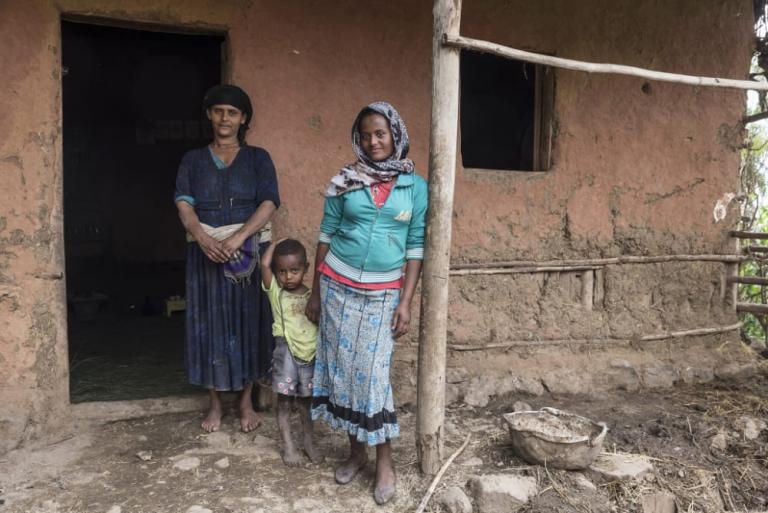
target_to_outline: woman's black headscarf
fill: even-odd
[[[249,97],[242,89],[234,85],[222,84],[210,88],[206,93],[203,100],[203,106],[206,111],[214,105],[230,105],[238,109],[246,115],[246,122],[238,128],[238,139],[242,145],[245,140],[245,133],[248,129],[253,115],[252,105]]]

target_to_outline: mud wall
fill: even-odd
[[[279,235],[294,235],[313,245],[322,205],[322,191],[328,178],[350,158],[349,125],[362,104],[384,98],[396,104],[408,124],[418,171],[426,176],[430,96],[431,6],[400,0],[374,11],[359,2],[195,1],[160,6],[150,1],[61,0],[57,2],[9,0],[0,5],[0,66],[7,80],[0,101],[0,324],[0,393],[4,407],[0,413],[0,450],[65,431],[69,421],[61,205],[62,193],[59,22],[62,13],[195,30],[219,30],[228,33],[229,76],[252,94],[257,116],[248,140],[269,150],[278,167],[283,204],[274,222]],[[555,101],[555,137],[552,170],[541,173],[458,170],[453,241],[455,262],[521,259],[536,260],[639,254],[730,252],[724,232],[735,223],[735,211],[716,225],[711,212],[717,199],[737,189],[739,132],[736,126],[743,110],[743,93],[655,83],[629,78],[557,71]],[[735,321],[716,291],[723,265],[690,263],[605,267],[600,301],[587,310],[579,297],[579,276],[567,273],[451,278],[450,344],[473,345],[513,340],[600,339],[584,344],[531,343],[506,351],[451,352],[450,361],[454,397],[472,392],[472,377],[482,370],[497,372],[500,380],[519,375],[534,393],[545,385],[556,391],[559,369],[582,366],[588,375],[581,390],[617,385],[604,375],[634,376],[640,385],[671,382],[647,378],[667,371],[675,379],[701,375],[738,356],[736,337],[714,337],[638,346],[625,343],[633,335]],[[654,0],[627,5],[605,0],[536,2],[491,0],[464,3],[463,34],[576,59],[620,63],[690,74],[744,77],[751,52],[751,6],[749,0],[671,3]],[[415,336],[399,344],[396,369],[401,401],[412,400]],[[686,354],[702,362],[686,375],[679,356]]]

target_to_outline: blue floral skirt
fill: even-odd
[[[344,430],[361,442],[376,446],[400,435],[395,412],[392,389],[389,378],[394,345],[391,323],[394,311],[399,302],[400,293],[399,289],[368,290],[355,288],[320,275],[321,309],[314,378],[312,418],[325,420],[333,429]]]

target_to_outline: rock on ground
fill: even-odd
[[[217,468],[221,469],[225,469],[229,467],[230,465],[229,459],[227,456],[216,461],[214,464]]]
[[[675,513],[676,509],[676,503],[675,496],[668,492],[658,492],[641,496],[642,513]]]
[[[200,459],[196,457],[185,457],[178,460],[174,463],[173,467],[178,469],[187,471],[199,467],[200,463]]]
[[[477,513],[512,513],[516,511],[529,501],[529,499],[537,493],[536,479],[532,477],[507,474],[490,474],[473,477],[469,482],[477,507]]]
[[[435,498],[435,502],[441,506],[446,513],[472,513],[472,504],[462,488],[457,486],[453,486],[439,492],[438,493]]]
[[[710,448],[718,450],[722,452],[726,450],[728,445],[727,438],[725,434],[721,432],[719,432],[711,438],[710,443]]]
[[[540,381],[514,375],[504,374],[500,375],[494,374],[479,376],[472,378],[466,386],[464,397],[464,401],[468,406],[485,407],[489,402],[491,396],[499,395],[507,393],[523,393],[537,396],[544,394],[544,388]]]
[[[199,505],[193,505],[186,510],[186,513],[214,513],[209,509]]]
[[[750,441],[755,440],[759,437],[762,431],[768,428],[766,422],[761,419],[757,419],[747,416],[741,416],[736,421],[735,425],[743,434],[745,439]]]
[[[641,455],[604,453],[598,456],[594,463],[588,469],[598,477],[608,481],[621,480],[626,481],[640,478],[653,470],[653,466],[650,462],[647,457]]]
[[[513,412],[532,411],[532,410],[531,406],[527,403],[523,401],[515,401],[513,404]]]

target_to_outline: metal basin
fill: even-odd
[[[533,464],[538,464],[553,468],[574,470],[587,468],[602,450],[603,442],[608,429],[604,423],[598,423],[584,417],[553,408],[545,407],[538,411],[526,411],[504,414],[504,418],[509,426],[513,447],[516,453],[526,461]]]

